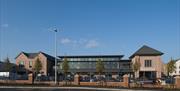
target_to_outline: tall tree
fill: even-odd
[[[176,68],[175,63],[175,59],[174,61],[171,57],[171,60],[168,62],[166,67],[168,75],[169,77],[169,74],[174,72]]]
[[[36,74],[39,73],[42,68],[42,64],[40,60],[39,59],[38,57],[36,60],[33,68]]]
[[[99,73],[100,77],[101,75],[105,69],[104,64],[101,59],[98,59],[96,63],[96,69],[97,73]]]
[[[7,57],[4,61],[3,66],[3,70],[6,72],[10,72],[11,71],[13,66],[12,63],[11,63],[9,58]]]
[[[67,75],[69,68],[69,66],[67,58],[64,58],[64,60],[62,64],[62,69],[65,76],[65,79],[67,85]]]
[[[132,68],[135,74],[136,76],[137,74],[137,73],[140,69],[141,65],[139,60],[136,59],[134,63],[132,63]]]

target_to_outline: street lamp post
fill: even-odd
[[[55,34],[55,86],[57,83],[57,29],[54,30]]]
[[[2,61],[2,47],[3,45],[2,46],[3,36],[2,38],[3,34],[2,35],[3,31],[2,27],[0,27],[0,51],[1,49],[0,54],[0,61]]]
[[[2,51],[1,53],[2,49],[1,47],[3,46],[1,46],[2,44],[1,40],[2,42],[1,38],[2,40],[2,33],[1,35],[2,31],[1,33],[2,30],[0,28],[0,51],[1,49],[0,54],[0,61],[2,61]]]

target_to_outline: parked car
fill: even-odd
[[[49,81],[49,77],[48,76],[40,75],[42,76],[37,76],[35,79],[35,81]]]
[[[165,82],[169,84],[173,84],[175,81],[174,77],[170,76],[171,77],[167,77],[165,80]]]

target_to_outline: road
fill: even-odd
[[[0,91],[159,91],[157,90],[139,90],[125,89],[119,89],[105,88],[99,88],[85,87],[23,87],[9,86],[0,86]]]

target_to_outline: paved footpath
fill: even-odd
[[[119,89],[117,88],[118,89],[113,88],[115,89],[111,88],[102,88],[88,87],[30,87],[16,86],[0,86],[0,91],[161,91],[159,90],[139,90],[125,89]]]

